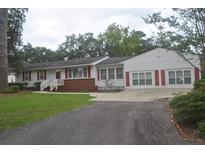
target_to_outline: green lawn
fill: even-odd
[[[37,94],[27,93],[24,93],[20,94],[0,95],[0,131],[11,128],[20,127],[28,123],[29,123],[46,118],[50,116],[56,115],[60,113],[68,111],[85,106],[91,103],[90,99],[93,98],[87,94],[51,94],[53,95],[45,94]]]

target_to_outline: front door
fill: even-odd
[[[61,79],[61,72],[59,71],[57,72],[56,73],[56,79]]]

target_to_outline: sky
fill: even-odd
[[[26,21],[23,26],[23,43],[25,44],[28,42],[32,44],[32,46],[43,46],[50,49],[55,50],[58,48],[58,45],[65,41],[65,36],[73,34],[73,33],[77,35],[80,33],[82,34],[88,32],[92,32],[96,37],[100,32],[104,32],[109,24],[116,23],[124,26],[128,26],[132,29],[144,31],[147,35],[151,35],[156,30],[153,25],[149,25],[144,22],[143,17],[145,17],[149,14],[156,12],[161,11],[163,16],[168,16],[173,14],[173,11],[170,9],[113,9],[74,9],[71,8],[65,9],[60,8],[56,9],[49,8],[45,9],[41,8],[37,9],[38,8],[30,8],[26,17]]]

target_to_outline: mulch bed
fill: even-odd
[[[170,107],[169,111],[171,115],[171,118],[170,119],[173,124],[174,124],[178,131],[180,135],[181,136],[185,139],[190,141],[194,141],[199,143],[201,144],[205,144],[205,140],[201,139],[199,136],[197,131],[196,130],[196,125],[192,123],[187,123],[177,122],[176,118],[174,117],[172,113],[173,113],[173,111]]]

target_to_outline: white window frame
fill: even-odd
[[[45,78],[45,74],[44,70],[39,70],[39,80],[44,80]],[[41,78],[42,77],[44,78]]]
[[[73,68],[68,68],[68,79],[83,79],[88,78],[88,68],[86,67],[71,67]],[[74,76],[74,71],[76,68],[77,72],[76,76]]]
[[[100,69],[100,80],[106,80],[107,80],[107,69],[105,67],[104,69]],[[102,70],[105,70],[105,74],[103,74],[105,77],[105,79],[104,78],[102,79]]]
[[[132,75],[132,82],[133,86],[153,86],[153,76],[152,75],[153,75],[152,71],[143,71],[139,72],[133,72]],[[138,84],[134,84],[135,81],[134,82],[134,73],[135,74],[137,74],[137,79],[136,78],[135,80],[137,80],[137,83]],[[139,78],[140,74],[139,76],[140,72],[142,74],[143,73],[144,74],[144,78],[142,79]],[[148,79],[146,74],[149,73],[151,74],[151,79],[149,77]],[[152,84],[147,84],[147,80],[151,80],[151,83]],[[144,84],[140,84],[140,80],[144,80]]]
[[[114,80],[115,78],[115,68],[108,68],[107,72],[108,70],[108,79],[110,80]],[[110,78],[111,74],[113,77],[114,78]],[[111,70],[114,72],[110,73],[110,71]]]
[[[24,72],[24,81],[29,81],[29,72]]]
[[[178,70],[168,70],[168,74],[167,72],[168,78],[168,84],[171,85],[191,85],[192,83],[192,74],[191,69],[180,69]],[[190,73],[190,78],[189,76],[190,80],[190,83],[185,83],[185,71],[189,71]],[[177,82],[177,79],[179,79],[179,77],[177,77],[177,73],[178,71],[182,72],[182,83],[181,84]],[[174,72],[175,73],[174,76],[175,74],[174,78],[172,76],[172,80],[173,79],[175,79],[175,83],[171,84],[170,83],[170,79],[169,72]],[[187,76],[186,78],[188,78]]]
[[[117,67],[116,70],[116,79],[122,79],[123,79],[123,68],[121,67]],[[118,69],[122,69],[122,72],[119,73],[118,70]],[[120,78],[119,78],[119,74],[121,76]]]

